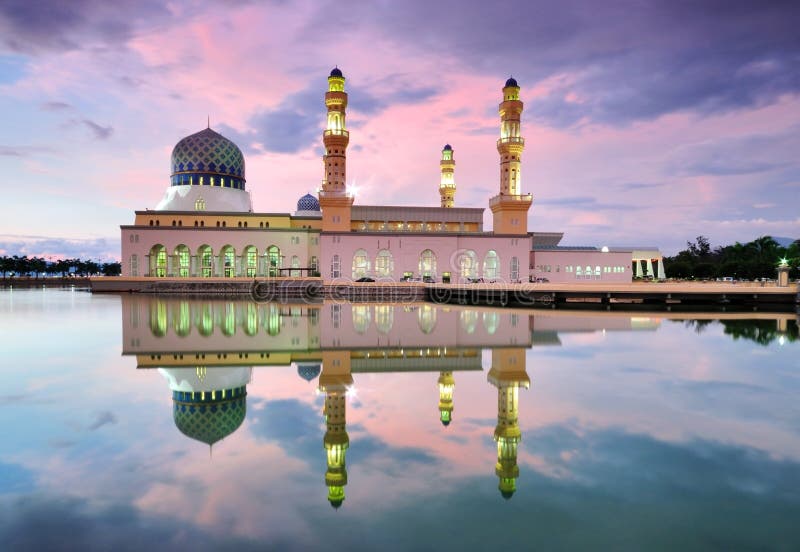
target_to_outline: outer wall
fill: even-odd
[[[392,279],[399,281],[405,272],[412,272],[416,278],[420,276],[420,254],[428,248],[434,252],[437,261],[436,280],[441,281],[443,272],[451,272],[453,284],[460,282],[459,258],[469,250],[474,251],[477,263],[476,277],[483,277],[483,262],[488,250],[494,250],[499,258],[497,276],[492,280],[511,281],[511,260],[515,255],[519,261],[519,281],[528,281],[528,270],[526,262],[530,253],[530,238],[526,236],[519,237],[483,235],[400,234],[354,233],[322,233],[320,246],[322,259],[320,268],[323,279],[330,280],[332,255],[339,254],[341,265],[341,278],[348,279],[352,277],[352,263],[355,252],[364,248],[370,260],[370,275],[374,276],[375,260],[379,251],[385,249],[391,252],[393,260],[393,270]]]
[[[546,250],[544,251],[530,251],[530,269],[532,278],[545,278],[553,283],[566,283],[614,282],[625,282],[630,283],[632,279],[631,271],[632,259],[630,251],[616,252],[605,252],[594,250]],[[592,271],[591,279],[583,276],[586,272],[586,267],[591,267]],[[581,276],[579,279],[576,267],[581,266]],[[622,271],[615,272],[613,267],[619,267]],[[599,277],[595,271],[599,265],[600,269]],[[572,271],[568,271],[568,267],[572,267]]]

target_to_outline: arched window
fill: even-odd
[[[280,332],[282,325],[282,316],[279,306],[273,303],[269,305],[267,324],[267,333],[271,336],[277,336]]]
[[[512,256],[510,264],[510,278],[512,282],[519,281],[519,260],[517,256]]]
[[[198,255],[200,263],[200,275],[203,277],[212,277],[214,272],[213,267],[213,252],[209,245],[203,245],[198,248]]]
[[[299,257],[295,255],[291,257],[291,277],[300,277],[301,273],[299,269],[300,265]]]
[[[369,305],[352,305],[352,315],[353,327],[356,332],[360,334],[365,333],[369,326],[371,321],[370,310]]]
[[[214,316],[213,309],[211,304],[206,303],[201,306],[196,325],[200,334],[206,337],[212,335],[214,328]]]
[[[341,262],[339,254],[333,254],[331,261],[331,267],[330,274],[331,278],[339,278],[341,275]]]
[[[471,310],[464,310],[460,312],[460,322],[463,330],[468,334],[474,333],[476,326],[478,318],[478,312]]]
[[[152,333],[157,337],[162,337],[166,335],[167,329],[167,322],[168,320],[166,303],[162,301],[157,301],[150,304],[150,328]]]
[[[426,304],[421,306],[418,311],[418,324],[423,333],[428,334],[432,332],[436,325],[437,317],[437,311],[435,307]]]
[[[258,265],[258,255],[256,247],[250,246],[245,247],[243,256],[246,269],[246,276],[251,278],[256,276]]]
[[[182,244],[176,247],[175,252],[175,258],[177,266],[177,275],[180,277],[188,277],[190,269],[190,253],[188,247]]]
[[[375,305],[375,316],[376,326],[379,332],[383,334],[388,334],[393,325],[394,306],[390,305]]]
[[[495,311],[488,311],[483,313],[483,324],[488,334],[491,335],[495,334],[499,326],[500,322],[500,318],[499,314]]]
[[[225,305],[224,316],[222,326],[222,332],[227,336],[234,336],[236,329],[236,324],[235,307],[234,303],[230,302]]]
[[[233,247],[229,245],[222,247],[220,255],[221,255],[223,266],[223,276],[227,278],[234,277],[235,275],[235,251]]]
[[[150,275],[157,277],[166,277],[167,273],[167,259],[166,250],[163,245],[158,244],[153,246],[150,251]]]
[[[375,264],[375,273],[378,278],[388,278],[392,277],[394,269],[392,253],[389,250],[383,249],[377,253]]]
[[[173,313],[173,325],[176,335],[183,337],[189,335],[191,328],[191,324],[190,305],[188,301],[181,301],[178,306],[177,313]]]
[[[357,280],[361,278],[366,277],[370,269],[370,265],[366,250],[360,249],[354,253],[352,263],[352,276],[353,280]]]
[[[256,304],[252,303],[248,303],[246,311],[246,317],[244,329],[246,334],[249,336],[253,336],[257,334],[258,330],[258,308]]]
[[[206,205],[205,200],[201,197],[200,197],[196,199],[195,204],[195,210],[198,211],[203,211],[206,209]]]
[[[270,245],[267,250],[268,274],[271,277],[275,277],[280,274],[281,262],[280,249],[274,245]]]
[[[420,253],[419,262],[419,273],[422,278],[436,278],[437,268],[437,261],[436,256],[433,251],[429,249],[425,249]]]
[[[487,279],[493,280],[497,278],[498,257],[496,251],[490,249],[486,254],[483,265],[483,277]]]
[[[459,268],[462,279],[471,279],[476,278],[477,268],[477,257],[475,251],[471,250],[465,250],[458,256]]]

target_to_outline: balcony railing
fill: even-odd
[[[532,202],[532,194],[528,194],[516,195],[500,194],[490,198],[490,206],[498,204],[502,202],[518,202],[523,203],[528,202]]]
[[[498,145],[506,143],[512,143],[517,144],[524,145],[525,141],[524,138],[520,137],[504,137],[499,139],[498,138],[497,145]]]
[[[349,137],[349,133],[347,130],[343,129],[328,129],[324,130],[324,136],[340,136]]]

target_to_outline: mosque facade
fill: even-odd
[[[558,247],[561,233],[537,233],[528,231],[528,214],[534,198],[521,187],[521,160],[525,145],[521,130],[522,103],[518,83],[512,77],[505,82],[499,107],[499,179],[496,194],[487,201],[494,221],[492,231],[483,230],[483,208],[456,207],[455,149],[445,144],[440,161],[440,206],[359,205],[347,183],[347,152],[349,137],[346,121],[348,100],[343,73],[336,67],[330,74],[324,100],[328,117],[322,138],[324,175],[317,197],[307,194],[299,199],[295,213],[254,213],[246,176],[244,155],[235,144],[209,127],[180,140],[172,151],[170,185],[155,208],[135,212],[134,224],[121,226],[123,278],[219,278],[320,277],[324,280],[373,280],[460,283],[482,281],[526,282],[550,272],[548,280],[579,282],[589,280],[630,281],[633,274],[630,249],[608,253],[595,248],[566,251]]]

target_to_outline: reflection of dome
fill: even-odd
[[[297,366],[298,375],[307,381],[311,381],[317,377],[320,373],[321,369],[320,364],[299,364],[299,362]]]
[[[233,433],[244,421],[246,413],[246,387],[241,387],[222,391],[204,392],[193,392],[173,391],[173,417],[176,426],[184,435],[201,442],[211,445]]]
[[[504,499],[509,500],[511,499],[514,494],[515,491],[511,490],[512,491],[502,490],[501,491],[501,495]]]
[[[332,71],[331,69],[330,76],[333,77],[343,77],[343,73],[341,71],[338,67],[335,67]]]
[[[317,212],[321,211],[319,202],[317,198],[310,194],[306,194],[299,199],[297,203],[297,211],[312,211]]]
[[[201,184],[245,190],[245,166],[244,157],[240,149],[231,140],[208,128],[184,138],[177,143],[173,150],[171,160],[171,182],[173,186],[194,184],[200,186],[202,177],[204,177]]]
[[[330,500],[330,503],[333,508],[336,509],[340,508],[343,502],[343,499],[338,499],[334,500]]]
[[[511,77],[506,81],[505,86],[506,87],[518,87],[518,84],[516,80],[512,77]]]

